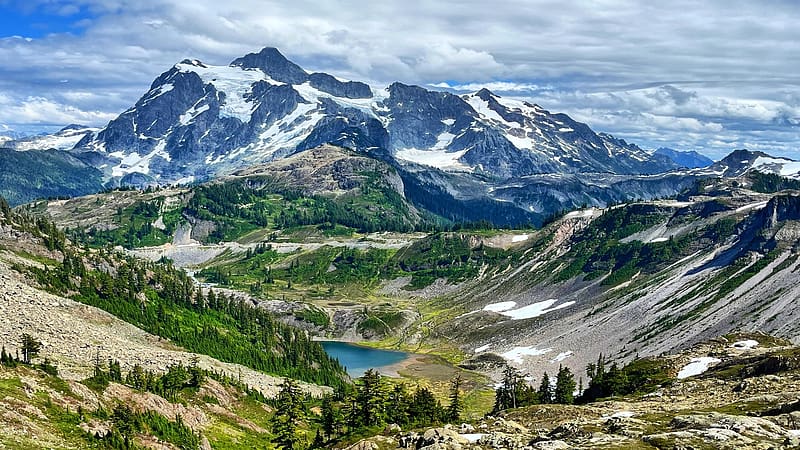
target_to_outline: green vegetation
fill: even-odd
[[[666,220],[670,217],[657,207],[650,205],[640,205],[636,204],[609,210],[593,222],[575,238],[573,246],[565,256],[569,263],[555,274],[555,281],[565,281],[583,274],[587,280],[605,276],[601,284],[609,286],[615,286],[630,280],[638,273],[652,274],[662,269],[671,263],[700,249],[719,242],[732,234],[738,222],[735,218],[723,218],[698,231],[670,238],[665,241],[645,243],[637,240],[621,243],[619,239],[644,230]]]
[[[601,354],[596,364],[592,363],[587,366],[586,372],[590,380],[588,387],[577,400],[582,403],[588,403],[601,398],[638,393],[642,394],[652,392],[660,386],[673,382],[673,378],[669,374],[668,369],[663,361],[653,358],[636,359],[621,368],[614,362],[607,369],[605,357]]]
[[[497,412],[511,408],[516,408],[540,404],[572,404],[574,400],[574,393],[576,386],[574,376],[568,368],[560,366],[556,378],[555,386],[551,383],[549,375],[545,372],[537,390],[533,386],[533,380],[524,378],[517,368],[506,366],[503,372],[503,380],[500,386],[496,390],[493,412]]]
[[[776,174],[757,172],[759,171],[752,171],[748,173],[747,177],[752,183],[751,189],[756,192],[769,193],[775,193],[786,189],[800,190],[800,180],[789,179]]]
[[[325,246],[316,250],[293,254],[280,254],[273,250],[269,243],[262,243],[238,260],[221,262],[199,271],[197,275],[208,282],[235,288],[266,297],[286,292],[299,286],[305,287],[321,296],[332,297],[338,288],[360,288],[368,292],[382,280],[406,276],[412,276],[411,282],[404,289],[413,290],[428,286],[438,278],[444,278],[450,283],[462,282],[476,277],[483,265],[498,267],[513,261],[511,252],[474,243],[470,235],[451,233],[436,233],[400,250],[372,248],[364,249]]]
[[[350,438],[376,434],[387,424],[396,424],[404,428],[424,427],[449,421],[456,422],[460,419],[461,404],[461,378],[451,379],[450,392],[450,405],[444,408],[428,387],[418,387],[411,393],[404,383],[390,385],[375,370],[368,370],[364,375],[355,381],[355,388],[349,392],[341,393],[323,400],[320,424],[327,444],[333,444],[339,441],[346,441]]]
[[[8,149],[0,149],[0,186],[0,195],[6,198],[11,205],[18,205],[42,198],[55,198],[81,196],[101,191],[103,187],[102,182],[102,173],[96,169],[84,163],[68,152],[55,150],[31,151],[16,151]]]
[[[398,231],[412,231],[414,227],[407,205],[397,193],[379,183],[375,177],[370,177],[358,194],[346,194],[336,198],[321,196],[307,196],[297,191],[289,189],[265,177],[255,177],[250,179],[198,186],[183,212],[202,220],[212,221],[218,226],[208,237],[208,241],[234,240],[250,231],[260,228],[283,229],[306,225],[323,225],[324,229],[335,230],[342,225],[364,232],[387,230]]]
[[[101,247],[108,244],[119,245],[129,248],[160,245],[171,241],[177,226],[183,220],[178,209],[167,210],[164,205],[166,199],[162,196],[148,201],[138,201],[124,209],[118,209],[114,219],[119,227],[106,230],[92,228],[87,231],[83,230],[73,230],[70,234],[71,238],[95,247]],[[163,227],[155,226],[160,216]]]
[[[341,386],[344,382],[344,369],[327,355],[318,343],[310,340],[304,332],[279,322],[263,310],[221,294],[200,291],[184,272],[167,263],[151,263],[103,250],[81,253],[65,244],[64,235],[49,221],[11,214],[14,225],[42,238],[48,247],[63,252],[62,262],[53,267],[38,267],[13,264],[13,269],[31,274],[42,287],[50,291],[102,309],[153,334],[169,339],[191,351],[206,354],[224,361],[242,364],[264,372],[332,386]]]

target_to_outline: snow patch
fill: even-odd
[[[447,148],[456,136],[448,132],[442,132],[437,138],[437,143],[430,150],[442,150]]]
[[[602,416],[603,419],[614,418],[629,418],[633,417],[637,414],[631,411],[627,411],[623,410],[624,411],[619,411],[607,416]]]
[[[491,348],[491,344],[488,344],[481,346],[474,349],[474,353],[480,353],[485,351]]]
[[[663,237],[658,237],[660,238],[655,238],[649,241],[649,243],[654,243],[665,242],[669,240],[669,238]]]
[[[484,433],[469,433],[465,434],[460,435],[470,443],[475,443],[477,442],[487,434]]]
[[[185,126],[192,122],[197,116],[206,111],[211,107],[207,104],[197,107],[193,106],[183,114],[179,118],[180,123]]]
[[[573,355],[573,351],[568,351],[560,353],[552,359],[549,361],[552,363],[560,362],[568,358]]]
[[[707,371],[711,365],[721,362],[721,359],[710,357],[702,357],[698,358],[694,358],[685,366],[681,369],[677,375],[677,379],[684,379],[693,376],[699,375]]]
[[[589,218],[594,216],[595,212],[594,208],[590,208],[590,209],[574,211],[568,213],[563,217],[568,219],[581,218]]]
[[[539,302],[516,309],[502,311],[500,313],[515,320],[527,319],[536,317],[564,308],[568,307],[575,303],[574,301],[569,301],[553,307],[559,300],[555,299],[550,299],[540,302]]]
[[[769,171],[783,176],[800,177],[800,162],[782,158],[758,157],[753,164],[753,168]]]
[[[407,149],[400,149],[395,153],[395,157],[399,159],[445,170],[445,169],[467,171],[471,171],[470,167],[458,161],[468,150],[453,152],[447,152],[442,148],[438,149],[435,147],[431,150],[423,150],[411,148]],[[440,138],[445,135],[454,136],[448,133],[443,133]]]
[[[529,236],[527,234],[524,234],[520,235],[514,235],[512,238],[512,242],[515,243],[519,242],[523,242],[527,240]]]
[[[743,206],[736,209],[735,212],[740,213],[750,210],[759,209],[761,209],[765,207],[767,203],[767,201],[762,201]]]
[[[489,107],[489,103],[485,101],[479,97],[474,95],[470,95],[466,98],[467,102],[475,111],[486,119],[497,121],[503,123],[507,122],[496,112]]]
[[[523,358],[526,356],[540,356],[552,351],[552,348],[542,349],[538,349],[534,347],[530,346],[525,347],[521,346],[517,346],[512,349],[506,352],[501,354],[500,356],[509,361],[519,363],[523,363]]]
[[[734,342],[731,346],[732,348],[744,350],[754,349],[754,348],[758,347],[759,343],[758,341],[754,340],[742,340],[744,341],[740,341]]]
[[[516,305],[516,301],[507,301],[503,302],[488,304],[482,309],[483,311],[500,312],[507,311],[513,309]]]
[[[133,152],[126,155],[122,152],[112,152],[109,156],[121,158],[121,162],[112,168],[112,177],[121,177],[127,174],[136,172],[144,174],[149,174],[150,170],[149,166],[151,161],[154,157],[159,157],[169,162],[171,159],[170,155],[165,151],[166,145],[166,141],[162,140],[157,143],[152,151],[149,154],[141,156],[138,152]]]
[[[220,116],[236,118],[245,123],[249,121],[256,105],[248,98],[251,93],[253,84],[259,81],[266,81],[272,84],[282,84],[272,80],[262,71],[258,69],[244,69],[240,67],[224,66],[203,66],[188,64],[177,64],[178,69],[184,72],[196,72],[206,84],[212,84],[216,90],[225,94],[225,98],[220,107]]]
[[[442,123],[448,126],[450,126],[454,125],[455,121],[455,119],[445,119],[441,120]]]

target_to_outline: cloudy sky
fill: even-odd
[[[499,94],[530,100],[552,111],[565,112],[601,131],[606,131],[650,149],[662,146],[699,151],[716,159],[739,147],[800,158],[800,40],[796,26],[800,21],[800,1],[673,1],[665,2],[603,0],[590,1],[384,1],[146,0],[0,0],[0,130],[32,131],[73,123],[102,125],[136,101],[156,76],[187,56],[213,64],[227,64],[236,57],[271,45],[305,68],[381,85],[396,81],[467,92],[486,86]]]

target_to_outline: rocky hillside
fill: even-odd
[[[578,405],[540,405],[507,410],[474,422],[373,437],[360,442],[358,448],[522,449],[656,449],[665,450],[679,448],[706,449],[790,449],[800,447],[800,362],[798,348],[766,335],[731,335],[699,344],[684,352],[660,357],[651,361],[659,366],[665,381],[654,389]]]
[[[748,179],[707,181],[679,200],[626,204],[604,210],[590,209],[570,213],[539,232],[528,235],[519,250],[520,259],[497,272],[485,271],[479,281],[436,303],[442,308],[455,306],[436,329],[443,339],[463,341],[462,348],[477,357],[490,352],[499,355],[537,374],[565,365],[578,373],[601,352],[618,361],[678,350],[705,339],[736,330],[763,330],[798,342],[798,294],[796,282],[800,195],[793,191],[762,193],[751,190],[762,178],[754,175]]]

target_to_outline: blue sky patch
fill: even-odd
[[[0,2],[0,38],[16,36],[35,39],[44,37],[51,34],[68,33],[75,35],[82,34],[86,27],[96,16],[90,12],[87,8],[66,4],[32,7],[19,4],[8,5]]]

